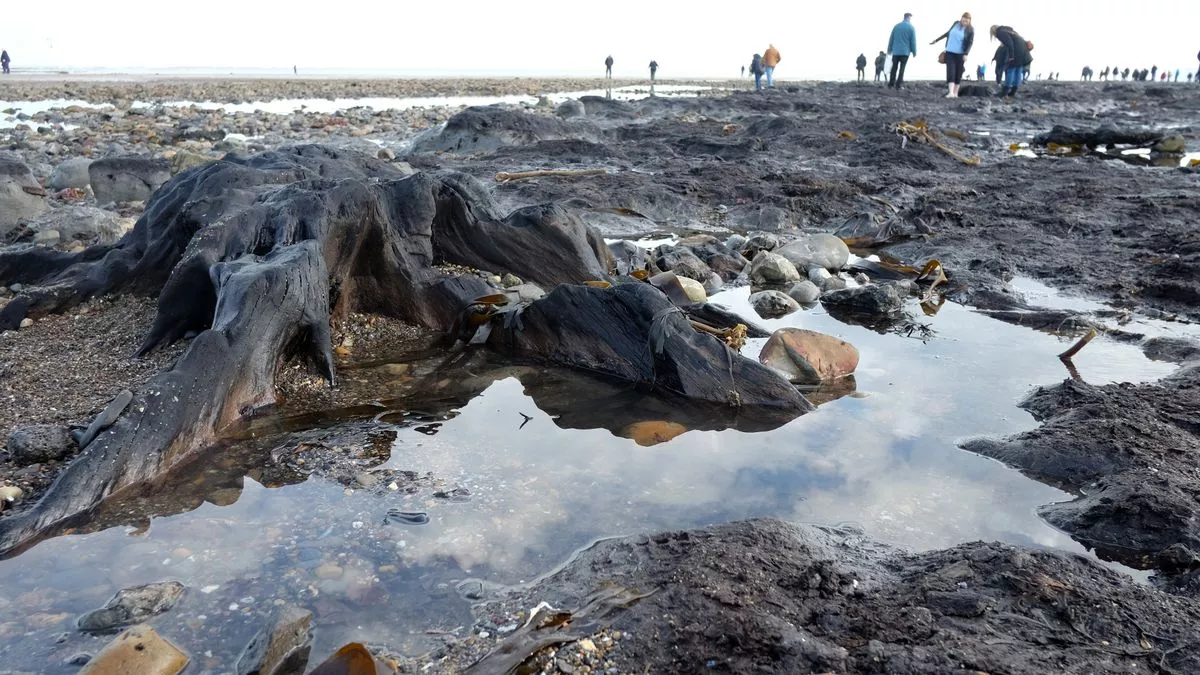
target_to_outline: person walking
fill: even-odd
[[[886,63],[887,56],[885,52],[881,50],[875,60],[875,82],[881,82],[882,80],[883,73]]]
[[[614,63],[613,57],[610,54],[605,60],[606,73],[605,76],[608,79],[612,79],[612,67]]]
[[[746,69],[745,65],[742,65],[741,68],[741,77],[744,78],[746,70]]]
[[[1180,75],[1180,70],[1176,68],[1174,75],[1174,83],[1178,83]]]
[[[762,55],[762,63],[767,82],[767,87],[774,88],[774,72],[781,59],[780,53],[772,43]]]
[[[1005,58],[1004,65],[1005,71],[1004,92],[1006,96],[1011,97],[1015,95],[1019,87],[1027,77],[1026,73],[1032,61],[1031,45],[1012,28],[1008,26],[993,25],[990,29],[990,34],[993,39],[999,40],[1005,49]]]
[[[947,98],[957,98],[960,85],[964,74],[966,58],[973,44],[974,34],[970,13],[964,12],[959,21],[955,22],[946,33],[932,41],[929,45],[933,45],[942,40],[946,40],[946,48],[941,59],[946,66],[948,89]]]
[[[10,74],[10,56],[6,50],[0,50],[0,68],[2,68],[2,74]]]
[[[755,90],[762,90],[762,79],[765,69],[762,62],[762,56],[756,53],[753,56],[750,66],[750,70],[755,82]]]
[[[867,63],[867,59],[863,53],[860,53],[856,60],[857,78],[856,83],[860,84],[865,81],[865,70]]]
[[[1151,69],[1150,74],[1150,81],[1154,81],[1157,77],[1158,68],[1155,64]]]
[[[910,56],[916,57],[916,38],[915,29],[911,23],[912,13],[905,13],[902,21],[894,26],[889,39],[887,53],[893,58],[888,87],[898,89],[902,88],[905,69]]]
[[[656,74],[658,67],[656,60],[652,60],[649,64],[650,75],[650,79],[652,83],[656,81]]]

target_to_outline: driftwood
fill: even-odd
[[[982,160],[977,156],[968,156],[958,152],[943,142],[936,131],[923,120],[919,120],[915,122],[902,121],[893,126],[893,131],[902,138],[905,143],[909,140],[933,146],[943,153],[968,166],[979,166]]]
[[[547,288],[609,277],[613,261],[602,239],[575,216],[554,205],[527,207],[501,218],[481,184],[462,174],[400,176],[388,165],[360,155],[318,146],[301,146],[250,157],[223,160],[182,173],[157,191],[132,231],[119,242],[71,254],[30,246],[0,253],[0,284],[22,283],[27,287],[0,312],[0,324],[66,309],[94,296],[122,291],[158,296],[158,312],[139,352],[195,335],[178,363],[133,392],[132,400],[109,427],[101,430],[33,508],[0,521],[0,554],[29,542],[56,524],[88,511],[112,494],[154,481],[275,400],[275,375],[282,362],[302,358],[333,383],[331,326],[352,312],[380,313],[445,332],[458,324],[475,299],[496,292],[478,276],[447,276],[434,265],[450,263],[517,275]],[[759,364],[731,353],[716,338],[693,331],[682,314],[659,315],[670,302],[658,291],[641,282],[603,289],[564,285],[524,311],[495,317],[506,326],[489,343],[499,352],[580,369],[696,401],[761,408],[776,419],[789,419],[811,408],[805,399]]]
[[[1091,341],[1099,334],[1095,328],[1092,328],[1070,348],[1059,355],[1061,361],[1068,362]]]
[[[575,177],[606,174],[608,170],[601,168],[596,169],[564,170],[534,170],[518,172],[498,172],[495,176],[496,182],[502,183],[517,180],[539,177]]]
[[[1149,146],[1163,139],[1165,135],[1163,132],[1152,130],[1120,130],[1110,127],[1102,127],[1095,129],[1073,129],[1060,125],[1055,125],[1050,132],[1035,136],[1033,143],[1036,147],[1049,145],[1086,147],[1092,149],[1101,146],[1127,145],[1132,146]]]

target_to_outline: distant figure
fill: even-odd
[[[2,68],[2,74],[10,74],[10,57],[6,50],[0,50],[0,68]]]
[[[1153,65],[1150,72],[1150,78],[1152,82],[1157,76],[1158,69],[1156,65]]]
[[[1085,66],[1082,71],[1081,80],[1086,82],[1091,80],[1093,75],[1093,71],[1089,66]]]
[[[965,11],[959,21],[955,22],[947,32],[930,43],[931,46],[944,39],[946,40],[946,46],[944,60],[946,67],[946,79],[948,86],[947,98],[957,98],[960,85],[965,72],[966,58],[973,44],[974,32],[971,22],[971,14]]]
[[[1030,44],[1012,28],[1008,26],[993,25],[990,29],[991,37],[1000,41],[1005,46],[1005,71],[1004,92],[1006,96],[1011,97],[1015,95],[1020,85],[1028,77],[1025,72],[1032,61],[1032,56],[1030,52]]]
[[[744,78],[746,70],[746,68],[743,64],[741,67],[741,77]]]
[[[1110,67],[1105,67],[1100,74],[1100,81],[1107,81],[1110,71]]]
[[[996,63],[996,71],[995,76],[997,85],[1001,84],[1006,71],[1006,65],[1007,55],[1006,48],[1003,43],[997,48],[997,49],[992,60]]]
[[[1122,73],[1122,80],[1127,80],[1130,74],[1130,70],[1127,66]]]
[[[298,73],[298,68],[295,64],[293,68],[294,75],[297,75]]]
[[[892,56],[892,66],[888,84],[889,88],[902,89],[905,69],[910,56],[915,57],[917,40],[914,27],[911,22],[912,13],[905,13],[902,21],[894,26],[889,39],[887,53]]]
[[[613,58],[610,54],[605,60],[606,73],[605,76],[608,80],[612,78],[612,67],[614,62]]]
[[[1160,77],[1161,81],[1165,82],[1169,80],[1169,78],[1168,73],[1164,70]]]
[[[856,60],[857,79],[856,82],[860,84],[865,80],[865,70],[867,63],[867,59],[864,54],[860,53]]]
[[[1188,73],[1187,76],[1187,80],[1190,84],[1191,81],[1192,83],[1193,75],[1192,73]]]
[[[1177,68],[1174,74],[1174,83],[1178,83],[1180,75],[1180,70],[1178,69]]]
[[[750,67],[750,69],[755,81],[755,90],[762,90],[762,77],[765,71],[762,61],[762,55],[754,53]]]
[[[767,81],[767,87],[771,88],[774,87],[774,72],[776,67],[781,60],[780,52],[771,43],[768,48],[762,55],[762,63]]]
[[[986,71],[986,66],[983,64],[977,65],[976,76],[977,81],[982,81],[985,79]]]
[[[886,52],[880,51],[875,60],[875,82],[881,82],[883,73],[885,66],[887,57]]]
[[[654,82],[656,79],[656,74],[658,67],[656,60],[652,60],[649,64],[651,82]]]

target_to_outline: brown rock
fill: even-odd
[[[158,635],[150,626],[142,624],[132,627],[121,633],[79,671],[81,675],[126,675],[132,673],[143,675],[175,675],[183,671],[190,660],[178,648]]]
[[[859,362],[859,352],[853,345],[833,337],[813,331],[794,328],[781,328],[774,333],[763,348],[759,358],[760,362],[783,374],[792,382],[802,384],[815,384],[843,377],[854,372]]]
[[[372,655],[362,643],[349,643],[316,668],[308,675],[376,675],[391,671]]]

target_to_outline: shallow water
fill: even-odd
[[[414,471],[394,489],[362,490],[318,478],[270,489],[250,478],[227,484],[214,476],[243,473],[230,454],[203,459],[187,476],[212,503],[152,520],[148,528],[112,527],[96,533],[54,537],[0,564],[0,665],[43,672],[72,672],[61,661],[77,651],[98,649],[106,641],[73,631],[74,616],[101,605],[120,587],[169,579],[180,579],[190,589],[176,609],[150,622],[192,655],[200,668],[227,668],[274,603],[286,600],[313,609],[318,627],[314,655],[325,655],[347,640],[364,640],[419,654],[433,644],[429,631],[471,630],[468,595],[493,584],[515,584],[545,573],[594,538],[764,516],[819,523],[855,523],[877,538],[915,549],[943,547],[980,538],[1083,552],[1079,545],[1035,516],[1035,507],[1071,496],[956,446],[965,436],[1014,433],[1035,426],[1031,417],[1015,406],[1033,387],[1061,382],[1068,374],[1056,357],[1072,340],[993,320],[961,306],[947,303],[936,316],[919,319],[934,332],[922,340],[839,323],[817,308],[761,324],[811,328],[847,339],[862,352],[856,391],[770,432],[693,431],[648,448],[608,431],[600,407],[567,416],[550,414],[567,400],[561,378],[548,385],[527,367],[476,378],[482,393],[447,414],[406,419],[359,413],[360,425],[395,430],[389,458],[378,471]],[[1169,374],[1174,366],[1147,360],[1136,346],[1100,337],[1075,357],[1080,376],[1092,383],[1151,380]],[[1027,279],[1016,285],[1039,304],[1079,304]],[[724,292],[713,298],[746,316],[752,316],[745,287]],[[365,384],[368,370],[343,370],[344,387]],[[409,524],[388,512],[427,513],[428,524]],[[743,352],[753,356],[766,340],[752,340]]]
[[[312,113],[328,114],[355,108],[371,108],[375,110],[405,110],[415,108],[479,106],[496,104],[531,105],[538,103],[537,96],[510,95],[506,96],[371,97],[328,99],[315,98],[297,99],[281,99],[240,103],[225,103],[210,101],[176,101],[161,103],[138,101],[132,103],[133,109],[161,106],[184,108],[194,106],[202,110],[222,110],[232,113],[254,113],[289,114],[302,111]],[[76,106],[94,109],[109,107],[76,100],[46,100],[42,101],[0,101],[0,110],[12,109],[30,115],[50,110]],[[655,85],[654,94],[660,96],[692,96],[716,90],[714,88],[683,85]],[[612,99],[630,101],[649,97],[650,86],[635,85],[612,89]],[[584,96],[605,96],[608,92],[603,89],[554,93],[547,96],[554,103]],[[11,115],[1,115],[0,128],[22,123],[16,120],[4,121]]]

